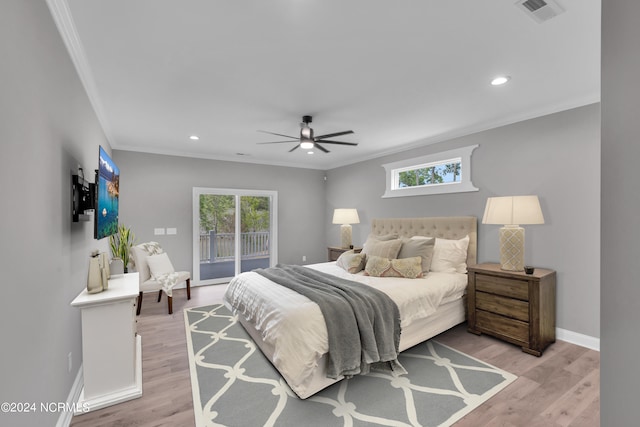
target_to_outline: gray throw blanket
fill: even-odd
[[[371,369],[390,371],[394,375],[407,373],[397,360],[401,330],[398,306],[386,294],[372,287],[300,266],[279,265],[272,268],[254,270],[259,274],[276,283],[300,293],[319,305],[327,326],[329,347],[327,377],[334,379],[340,376],[350,377],[359,374],[366,374]]]

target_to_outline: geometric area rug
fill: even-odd
[[[184,310],[196,426],[236,426],[240,427],[267,426],[450,426],[515,380],[516,376],[487,364],[432,340],[420,344],[401,353],[399,360],[409,374],[396,377],[378,372],[374,372],[340,381],[304,400],[298,398],[289,388],[278,372],[263,354],[233,314],[222,303]]]

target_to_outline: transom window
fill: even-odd
[[[398,169],[394,171],[394,180],[397,181],[395,187],[400,188],[415,187],[444,184],[460,182],[461,176],[461,158],[455,158],[433,164],[429,164],[419,165],[407,168]]]
[[[477,191],[471,181],[471,154],[478,145],[462,148],[383,165],[386,171],[387,179],[387,187],[383,197],[396,197],[422,195]]]

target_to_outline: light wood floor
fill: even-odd
[[[540,358],[526,354],[517,347],[487,336],[477,336],[466,332],[466,325],[462,324],[438,336],[437,341],[517,375],[517,380],[457,423],[455,427],[516,427],[531,426],[557,427],[561,426],[584,427],[599,426],[600,407],[599,390],[600,357],[598,352],[560,341],[550,346]],[[225,285],[192,287],[192,300],[186,301],[186,290],[174,290],[174,315],[167,315],[166,298],[157,304],[155,294],[148,294],[143,302],[141,314],[138,318],[138,331],[142,338],[143,394],[141,398],[78,416],[73,418],[71,425],[97,427],[152,426],[183,427],[194,426],[194,416],[183,313],[183,309],[220,302]],[[251,402],[245,402],[247,410],[251,410]]]

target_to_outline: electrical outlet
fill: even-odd
[[[72,353],[71,351],[68,355],[68,372],[71,373],[72,371],[73,364],[72,361]]]
[[[165,229],[163,228],[154,228],[154,235],[165,235]]]
[[[176,235],[177,233],[177,228],[167,228],[166,230],[166,234],[169,235]]]
[[[302,261],[305,262],[306,262],[307,258],[306,255],[303,255],[302,257]]]

